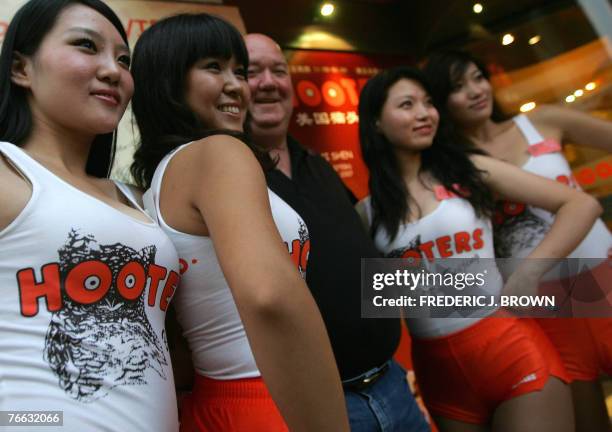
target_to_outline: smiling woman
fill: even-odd
[[[119,38],[109,40],[98,30],[90,29],[68,23],[80,23],[92,14],[85,8],[74,7],[67,10],[59,24],[43,42],[37,54],[35,62],[28,62],[28,58],[17,52],[16,57],[20,67],[13,70],[13,82],[28,88],[39,96],[29,105],[34,117],[45,121],[56,122],[65,127],[88,130],[92,129],[96,132],[103,133],[114,128],[122,115],[133,90],[133,84],[128,70],[130,61],[128,46]],[[68,99],[75,102],[66,106],[64,99]]]
[[[430,146],[438,126],[439,116],[429,96],[421,86],[410,80],[402,80],[395,83],[389,90],[389,95],[383,107],[376,125],[382,134],[388,137],[390,143],[397,147],[398,152],[404,151],[415,152]]]
[[[456,127],[472,146],[486,152],[495,158],[506,161],[525,171],[545,177],[578,189],[569,164],[561,150],[563,141],[598,147],[609,152],[612,150],[612,123],[574,110],[553,105],[540,107],[510,119],[501,120],[494,109],[493,92],[486,69],[476,58],[465,52],[451,50],[434,53],[427,62],[425,71],[434,84],[433,91],[438,104],[447,110]],[[538,321],[556,346],[572,379],[577,431],[609,431],[609,419],[605,408],[598,377],[601,372],[612,373],[612,347],[609,343],[612,330],[612,319],[588,319],[559,320],[543,319]],[[496,253],[503,258],[522,258],[531,255],[543,237],[554,229],[556,221],[555,216],[544,208],[510,200],[500,202],[495,219]],[[582,242],[565,254],[572,259],[589,258],[571,272],[573,286],[581,286],[576,280],[583,280],[584,289],[593,289],[594,281],[601,280],[601,286],[609,286],[610,266],[606,260],[612,252],[612,235],[602,220],[597,220]],[[558,275],[553,272],[548,278],[562,283]],[[601,353],[591,358],[585,353]]]
[[[454,138],[446,120],[432,100],[428,81],[419,70],[401,67],[384,71],[369,80],[362,91],[359,104],[360,138],[364,159],[370,171],[370,196],[357,204],[377,246],[388,257],[434,261],[441,258],[463,258],[466,266],[462,271],[475,275],[483,270],[481,258],[494,259],[493,233],[490,218],[493,206],[492,194],[538,205],[557,213],[557,230],[552,230],[538,243],[531,256],[560,256],[572,250],[587,233],[601,209],[592,198],[555,182],[527,174],[517,168],[484,155],[474,148],[463,149],[461,138]],[[552,344],[533,320],[525,319],[484,317],[461,313],[440,319],[435,310],[428,316],[410,317],[407,322],[413,341],[413,357],[417,376],[424,400],[441,430],[478,432],[490,427],[492,431],[572,431],[571,402],[566,371]],[[481,288],[488,299],[507,293],[509,298],[520,298],[520,294],[530,294],[545,271],[527,262],[504,282],[497,268],[489,268],[485,284]],[[435,295],[442,287],[436,283],[429,291]],[[475,110],[480,111],[480,98]]]
[[[178,415],[164,325],[166,311],[178,281],[178,261],[175,249],[166,235],[139,207],[130,188],[105,178],[112,163],[114,132],[134,91],[127,38],[119,19],[103,2],[96,0],[31,0],[18,11],[7,30],[0,56],[0,249],[0,372],[0,410],[11,411],[60,410],[66,430],[178,430]]]
[[[189,70],[186,81],[186,102],[203,123],[219,129],[238,130],[242,128],[248,99],[248,86],[246,82],[246,70],[244,65],[239,63],[235,58],[226,59],[210,57],[197,61]],[[230,77],[232,82],[228,84],[226,77]],[[223,90],[228,85],[227,91]]]
[[[132,169],[141,186],[151,187],[145,195],[145,205],[174,242],[185,265],[176,305],[177,317],[191,349],[196,375],[193,394],[183,409],[183,430],[216,431],[345,431],[348,426],[338,373],[320,314],[302,278],[306,271],[310,241],[307,226],[292,208],[266,187],[263,168],[273,165],[268,155],[259,151],[244,138],[243,127],[250,95],[246,79],[248,55],[240,34],[231,25],[216,17],[201,14],[177,16],[161,20],[144,32],[135,48],[133,68],[136,84],[133,107],[141,138]]]

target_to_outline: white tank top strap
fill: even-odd
[[[19,158],[19,154],[23,154],[24,152],[23,150],[16,145],[8,142],[2,141],[0,141],[0,152],[7,155],[7,156]]]
[[[516,116],[513,119],[513,120],[521,132],[524,136],[530,146],[537,144],[545,140],[543,137],[537,130],[533,124],[526,115],[523,114]]]
[[[435,185],[433,190],[436,199],[441,202],[449,199],[462,198],[458,194],[453,191],[448,189],[443,185]],[[453,184],[453,187],[462,190],[461,186],[457,184]]]
[[[149,217],[153,219],[158,225],[161,225],[158,216],[158,212],[154,210],[156,208],[152,190],[150,187],[143,195],[142,200],[143,200],[143,204],[145,211]]]
[[[140,203],[136,196],[134,191],[131,186],[117,180],[112,180],[115,185],[119,190],[126,198],[134,208],[142,212],[147,217],[153,221],[155,221],[155,219],[149,215]]]
[[[180,232],[174,229],[165,222],[162,215],[161,215],[159,199],[161,190],[161,186],[164,174],[168,164],[172,158],[180,151],[192,143],[191,141],[178,147],[173,150],[162,159],[156,169],[152,179],[150,188],[145,193],[143,196],[143,201],[145,209],[154,209],[154,215],[153,212],[147,212],[157,223],[165,229],[175,232],[180,233]]]
[[[38,174],[45,174],[47,170],[43,170],[41,166],[34,161],[24,150],[13,144],[6,142],[0,141],[0,152],[5,156],[8,161],[19,173],[23,177],[34,186],[37,182]]]
[[[117,180],[112,180],[115,185],[119,190],[128,200],[135,208],[140,209],[141,209],[141,206],[139,205],[134,193],[127,184],[124,183]]]

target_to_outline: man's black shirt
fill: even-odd
[[[378,257],[378,253],[372,241],[368,236],[350,200],[346,188],[332,167],[322,157],[308,153],[294,140],[289,137],[288,142],[292,173],[291,180],[276,168],[266,173],[268,186],[300,215],[308,227],[310,238],[310,251],[307,269],[306,281],[319,308],[327,329],[342,379],[349,379],[381,365],[392,357],[398,345],[400,336],[400,319],[361,319],[361,290],[360,286],[361,268],[361,258]]]

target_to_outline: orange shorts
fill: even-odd
[[[181,409],[181,432],[240,432],[244,431],[255,432],[285,432],[289,430],[261,378],[253,378],[230,380],[217,380],[204,377],[196,374],[193,393],[184,399]]]
[[[572,380],[589,381],[597,379],[601,373],[612,374],[612,320],[611,316],[612,294],[612,260],[608,259],[588,271],[584,271],[574,276],[562,280],[545,282],[541,285],[541,289],[551,292],[558,292],[563,289],[567,294],[571,289],[571,297],[564,302],[561,312],[577,318],[564,318],[540,319],[536,320],[557,349]],[[597,316],[606,318],[592,318]]]
[[[562,317],[586,318],[597,317],[612,317],[612,259],[607,259],[596,266],[580,273],[558,280],[549,280],[541,283],[539,289],[541,294],[555,295],[560,303],[558,307],[557,316]],[[589,261],[569,261],[568,266],[582,265],[586,266]]]
[[[425,403],[431,414],[469,423],[484,424],[488,422],[497,406],[501,403],[515,397],[542,389],[550,376],[555,376],[568,383],[568,377],[560,358],[553,345],[535,322],[530,319],[504,318],[485,318],[470,327],[449,335],[432,339],[413,339],[413,357],[417,380]]]
[[[555,319],[538,319],[537,321],[557,349],[572,380],[591,381],[597,379],[601,373],[612,375],[612,318],[559,318]]]

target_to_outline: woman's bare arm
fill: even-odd
[[[550,230],[541,242],[530,254],[529,258],[563,258],[576,248],[589,231],[595,221],[603,211],[596,199],[585,193],[571,188],[560,183],[525,171],[515,166],[493,158],[478,155],[471,158],[478,168],[487,172],[485,176],[485,181],[494,192],[504,199],[527,204],[542,208],[556,214],[555,220]]]
[[[601,119],[577,110],[554,105],[544,105],[530,116],[536,124],[560,130],[562,138],[576,144],[593,147],[612,152],[612,122]]]
[[[594,198],[580,191],[551,180],[530,173],[508,163],[484,156],[474,156],[473,160],[477,167],[487,172],[484,180],[501,198],[536,206],[556,214],[554,223],[541,241],[525,260],[523,260],[506,282],[504,289],[505,295],[533,295],[537,293],[539,281],[543,275],[553,267],[558,260],[567,256],[582,240],[588,233],[596,219],[602,213],[602,208]]]
[[[348,431],[348,422],[343,394],[339,376],[325,327],[317,307],[307,287],[291,260],[272,218],[264,175],[254,156],[244,143],[228,136],[219,135],[206,138],[188,147],[174,157],[163,180],[181,185],[191,207],[201,215],[201,227],[193,227],[196,231],[209,233],[223,271],[230,287],[246,330],[254,357],[271,394],[291,430],[300,431]]]

